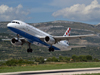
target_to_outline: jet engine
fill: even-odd
[[[55,39],[50,36],[46,36],[44,40],[46,43],[51,44],[49,45],[55,44]]]
[[[13,38],[12,40],[11,38],[11,43],[16,46],[20,46],[24,44],[23,43],[20,39],[18,40],[17,38]]]

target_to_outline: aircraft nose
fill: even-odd
[[[12,23],[8,23],[7,26],[8,28],[13,26]]]

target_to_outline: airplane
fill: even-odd
[[[36,45],[41,44],[49,48],[49,51],[52,52],[55,50],[61,51],[66,50],[66,51],[72,48],[76,48],[78,46],[69,46],[69,40],[80,38],[87,37],[95,36],[94,34],[82,35],[78,35],[70,36],[71,30],[71,28],[68,28],[64,34],[63,36],[53,36],[39,29],[37,29],[37,28],[30,25],[22,21],[18,20],[12,20],[11,22],[7,24],[7,26],[9,29],[17,34],[16,37],[15,39],[15,37],[11,39],[1,39],[4,40],[10,40],[13,45],[17,46],[21,46],[25,43],[28,43],[28,47],[29,47],[27,50],[28,53],[33,51],[31,48],[31,44],[35,44],[33,43],[36,42],[38,44]],[[19,36],[25,37],[23,38],[19,38]],[[79,47],[81,47],[80,45]]]

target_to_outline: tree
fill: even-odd
[[[43,57],[36,57],[35,60],[37,63],[38,61],[40,65],[41,64],[45,62]]]
[[[58,59],[56,57],[52,57],[52,61],[54,62],[58,62]]]
[[[62,62],[63,62],[63,57],[61,56],[59,56],[59,61]]]
[[[88,61],[89,59],[89,61],[93,59],[91,55],[87,55],[86,57]]]
[[[49,57],[48,59],[47,57],[47,62],[58,62],[58,59],[55,57]]]
[[[80,62],[85,61],[86,63],[87,59],[86,56],[82,55],[78,57],[79,61],[82,61]]]
[[[16,66],[18,64],[18,60],[14,59],[12,59],[7,61],[6,62],[7,66]]]
[[[78,57],[75,55],[73,55],[72,58],[74,62],[78,61]]]
[[[59,61],[62,62],[66,62],[70,61],[70,58],[68,57],[59,56]]]

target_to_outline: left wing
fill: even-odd
[[[29,42],[24,38],[20,38],[18,39],[25,42]],[[3,41],[11,41],[13,39],[0,39]]]
[[[11,39],[0,39],[3,41],[11,41]]]

